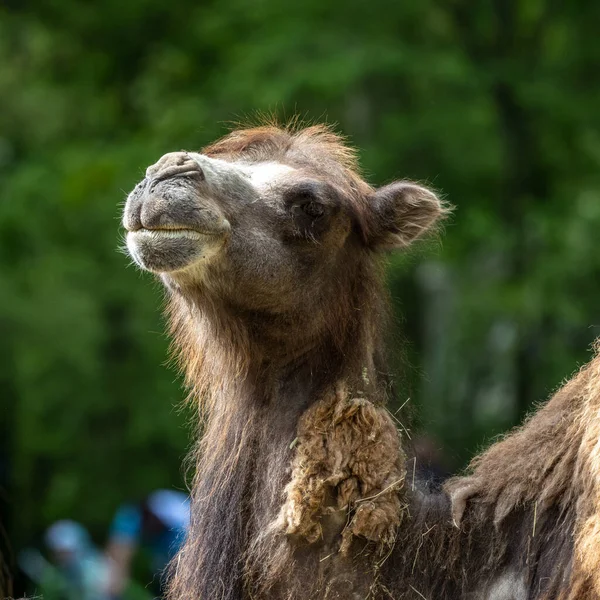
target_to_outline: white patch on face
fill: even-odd
[[[250,164],[243,162],[231,162],[213,158],[194,153],[188,153],[190,157],[196,161],[203,170],[207,184],[216,188],[222,188],[226,194],[235,188],[241,196],[245,191],[250,199],[253,195],[248,193],[250,188],[259,194],[275,184],[283,176],[296,170],[292,167],[276,162],[267,162],[255,164]]]
[[[295,169],[289,166],[279,163],[272,162],[268,163],[261,163],[253,165],[246,165],[242,167],[249,177],[253,185],[260,190],[273,184],[283,175],[293,172]]]

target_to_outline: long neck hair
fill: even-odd
[[[381,336],[382,324],[388,313],[381,269],[372,255],[363,251],[348,270],[335,279],[328,301],[321,303],[321,314],[311,320],[325,325],[307,336],[303,324],[277,316],[276,322],[268,315],[246,315],[199,289],[170,295],[168,312],[173,340],[193,398],[200,405],[199,441],[190,458],[194,466],[191,525],[186,542],[172,565],[169,598],[180,600],[237,600],[257,589],[276,589],[276,584],[267,579],[292,567],[285,591],[274,592],[278,598],[310,598],[311,574],[301,567],[288,541],[270,528],[281,506],[283,489],[290,477],[290,463],[299,419],[302,413],[340,380],[368,379],[372,396],[383,402],[387,391]]]

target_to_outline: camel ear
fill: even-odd
[[[447,215],[448,210],[437,196],[429,189],[407,181],[398,181],[378,189],[372,199],[373,218],[369,242],[373,248],[383,250],[407,247],[414,241],[433,228]]]

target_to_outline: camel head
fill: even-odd
[[[147,169],[146,176],[128,196],[123,216],[128,251],[138,267],[158,274],[169,289],[187,298],[202,295],[231,308],[238,315],[281,317],[292,316],[308,332],[325,325],[322,308],[350,295],[348,287],[360,286],[360,278],[373,268],[360,269],[382,250],[407,246],[433,226],[444,213],[444,207],[434,193],[424,187],[402,180],[375,190],[358,175],[354,153],[324,125],[293,131],[270,126],[233,132],[201,152],[171,152]]]

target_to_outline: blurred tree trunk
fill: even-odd
[[[547,199],[549,186],[549,173],[545,166],[535,126],[536,118],[519,89],[535,69],[539,45],[552,8],[548,4],[542,11],[535,26],[525,35],[520,28],[517,2],[513,0],[496,0],[490,4],[478,9],[468,2],[449,4],[453,22],[470,61],[483,79],[487,79],[491,101],[496,111],[502,148],[503,162],[499,180],[499,190],[489,192],[496,197],[499,204],[497,213],[502,219],[502,226],[508,240],[506,262],[507,268],[507,283],[523,293],[539,246],[530,231],[529,215],[531,208]],[[514,316],[517,327],[516,348],[514,354],[516,379],[514,383],[516,416],[519,421],[527,411],[536,394],[535,371],[540,358],[539,350],[543,345],[544,332],[539,325],[544,321],[542,314],[534,323],[528,322],[518,310]]]

